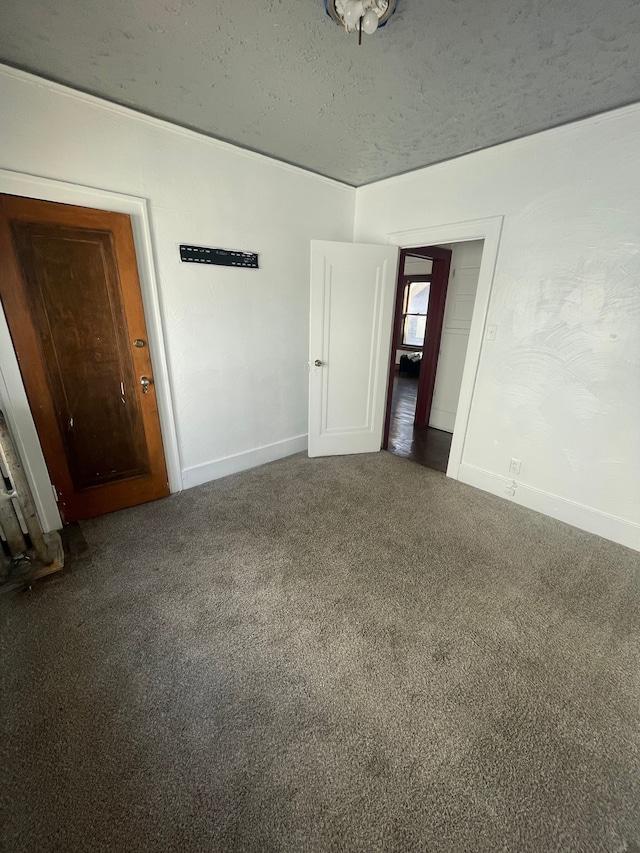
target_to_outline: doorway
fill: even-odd
[[[131,225],[129,215],[8,195],[0,196],[0,232],[2,268],[0,287],[3,305],[35,426],[64,521],[73,521],[165,496],[169,488]]]
[[[449,457],[480,268],[483,240],[401,250],[399,267],[383,448],[430,468],[446,473]]]

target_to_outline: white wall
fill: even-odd
[[[510,483],[509,464],[512,457],[523,461],[513,500],[640,549],[640,106],[634,106],[359,189],[357,193],[355,240],[385,243],[392,233],[505,216],[487,321],[498,326],[495,341],[484,340],[459,474],[460,478],[503,496]]]
[[[427,259],[407,257],[404,262],[403,273],[406,275],[427,275],[431,273],[433,263],[431,259]]]
[[[472,315],[478,282],[483,245],[483,241],[467,241],[444,246],[452,251],[450,272],[448,284],[441,340],[430,420],[430,426],[453,433],[462,380]]]
[[[0,65],[0,168],[147,198],[184,482],[188,486],[305,448],[307,434],[309,251],[311,238],[352,241],[354,189],[78,93]],[[179,242],[259,252],[259,271],[181,264],[178,255]]]

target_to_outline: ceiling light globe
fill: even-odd
[[[350,0],[345,5],[343,14],[346,23],[355,27],[363,13],[363,5],[361,0]]]
[[[366,34],[372,35],[377,29],[379,21],[377,14],[371,9],[364,15],[362,22],[362,28]]]

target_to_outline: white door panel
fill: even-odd
[[[453,432],[468,339],[468,334],[462,333],[442,333],[440,356],[438,361],[437,376],[429,423],[431,427],[449,432]]]
[[[333,455],[379,451],[382,439],[396,282],[398,247],[313,241],[311,247],[309,449],[309,456]]]
[[[444,431],[453,432],[462,380],[470,327],[475,301],[483,245],[483,241],[474,241],[467,243],[454,244],[450,276],[447,293],[445,312],[432,406],[429,425]]]

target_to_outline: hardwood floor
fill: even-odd
[[[417,378],[396,375],[394,385],[388,451],[412,460],[422,465],[439,471],[446,472],[451,443],[452,434],[447,432],[430,427],[426,429],[414,429],[414,421],[418,381]]]

